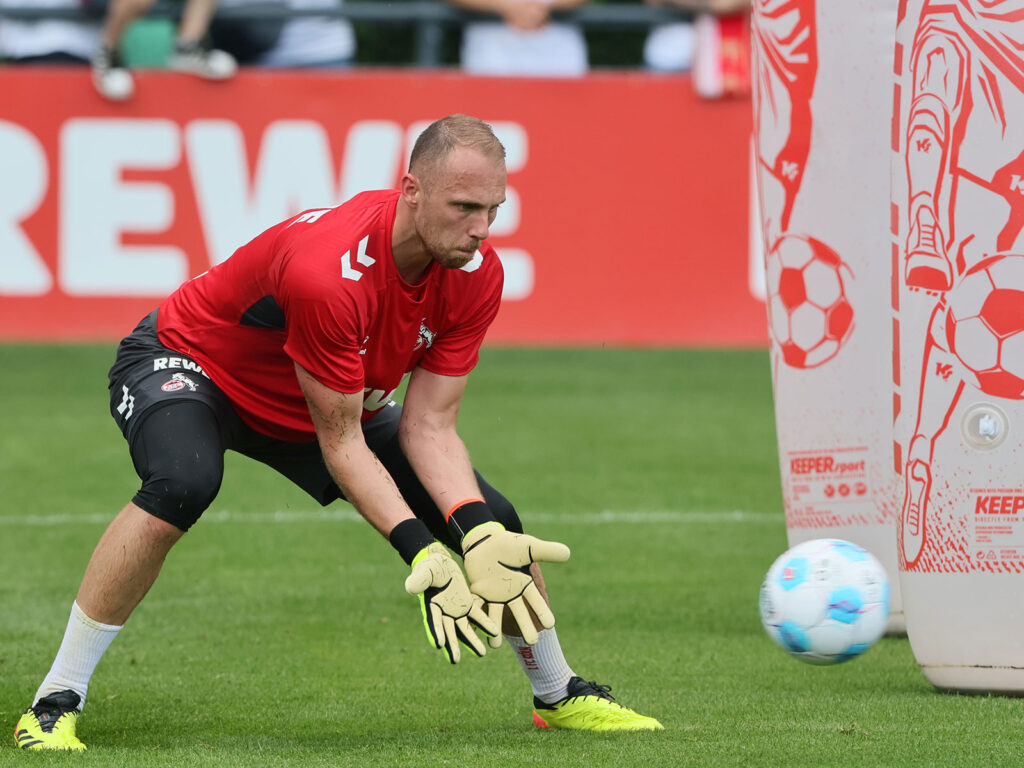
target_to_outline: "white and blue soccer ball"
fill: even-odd
[[[859,656],[873,645],[885,631],[890,605],[890,583],[885,569],[871,553],[856,544],[838,539],[815,539],[795,545],[776,560],[769,570],[761,587],[759,604],[762,623],[769,636],[788,653],[805,662],[822,665],[839,663]]]

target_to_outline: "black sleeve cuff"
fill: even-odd
[[[423,548],[437,541],[424,523],[417,518],[409,518],[399,523],[393,528],[388,537],[391,545],[395,548],[406,563],[411,566],[413,559]]]
[[[448,528],[455,540],[460,542],[467,532],[481,524],[488,522],[495,522],[496,518],[484,501],[469,501],[455,508],[450,514],[447,522]]]

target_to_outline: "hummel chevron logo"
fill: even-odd
[[[341,269],[343,278],[357,281],[361,279],[364,273],[353,267],[351,259],[351,251],[346,251],[341,257]],[[359,242],[356,257],[356,261],[361,265],[365,267],[372,266],[376,260],[366,255],[366,251],[369,237],[368,235]]]

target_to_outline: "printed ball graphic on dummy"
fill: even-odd
[[[797,368],[814,368],[834,358],[851,334],[854,326],[854,311],[846,295],[845,279],[852,274],[836,252],[821,241],[809,236],[787,234],[778,239],[766,255],[765,266],[769,329],[786,365]]]
[[[1024,255],[997,255],[981,262],[968,270],[949,293],[945,327],[946,339],[950,349],[967,370],[967,380],[986,394],[1003,398],[1024,399]]]
[[[873,555],[858,545],[840,539],[815,539],[795,545],[776,560],[768,571],[761,588],[759,606],[763,626],[772,640],[794,657],[812,664],[826,665],[840,663],[859,656],[872,646],[884,633],[890,609],[890,583],[885,569]]]

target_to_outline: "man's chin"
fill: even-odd
[[[465,266],[472,260],[475,255],[475,250],[472,252],[458,250],[447,253],[443,258],[437,258],[437,260],[443,267],[451,269],[459,269]]]

